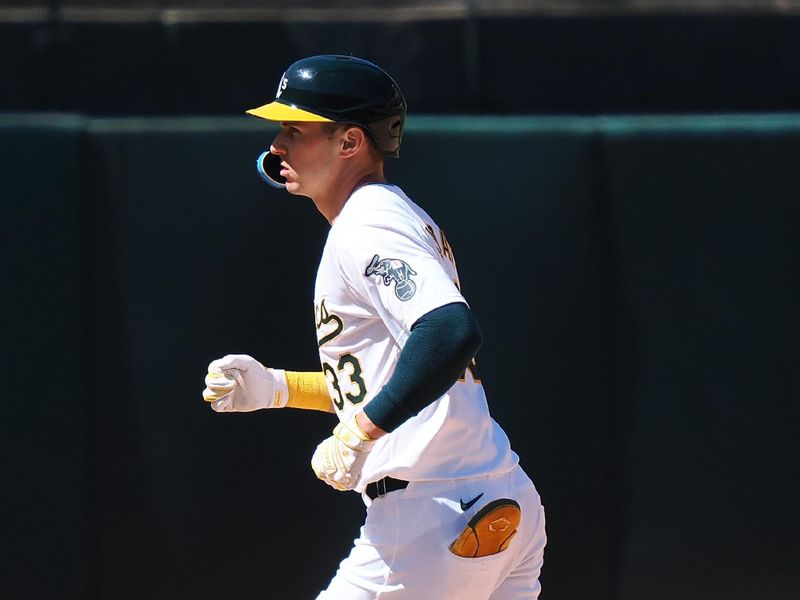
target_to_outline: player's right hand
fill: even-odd
[[[208,373],[205,378],[206,387],[203,391],[204,400],[210,403],[213,410],[220,412],[247,412],[267,408],[280,408],[286,405],[288,398],[288,388],[284,370],[265,368],[260,362],[248,355],[239,354],[229,355],[211,362],[208,367]]]

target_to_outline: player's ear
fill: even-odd
[[[354,155],[363,147],[368,143],[365,133],[360,127],[353,126],[348,128],[343,132],[341,150],[342,157],[349,157]]]

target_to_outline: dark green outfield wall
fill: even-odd
[[[91,424],[91,375],[83,351],[85,341],[82,236],[80,189],[82,120],[74,117],[52,118],[0,118],[0,204],[2,211],[2,346],[4,407],[0,420],[1,488],[0,497],[0,550],[3,594],[16,598],[86,598],[89,590],[88,570],[92,549],[89,541],[93,508],[92,457],[85,443]]]
[[[478,358],[492,409],[539,488],[548,511],[549,545],[542,581],[550,600],[781,599],[800,596],[795,557],[800,553],[800,490],[798,306],[800,115],[718,117],[512,118],[410,117],[401,160],[388,163],[388,174],[444,226],[457,254],[463,288],[483,328],[485,344]],[[200,398],[207,362],[228,352],[249,352],[268,364],[309,371],[316,367],[311,285],[328,226],[309,202],[263,186],[252,165],[272,136],[270,125],[247,119],[86,119],[75,116],[0,116],[0,199],[3,209],[5,400],[2,422],[4,597],[106,599],[312,598],[324,586],[357,533],[363,508],[357,495],[337,493],[316,481],[307,463],[316,444],[333,427],[332,416],[288,411],[217,415]]]

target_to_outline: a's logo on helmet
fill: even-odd
[[[287,77],[286,79],[286,74],[284,73],[279,83],[276,93],[276,98],[279,98],[284,90],[287,88],[288,82]]]
[[[395,284],[395,294],[402,301],[406,301],[413,297],[416,291],[416,285],[410,277],[417,274],[404,260],[388,258],[382,259],[376,253],[365,271],[365,277],[376,275],[382,278],[384,285],[389,286],[394,280]]]

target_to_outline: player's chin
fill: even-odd
[[[291,194],[298,195],[302,195],[301,187],[297,181],[287,180],[285,186],[285,190]]]

